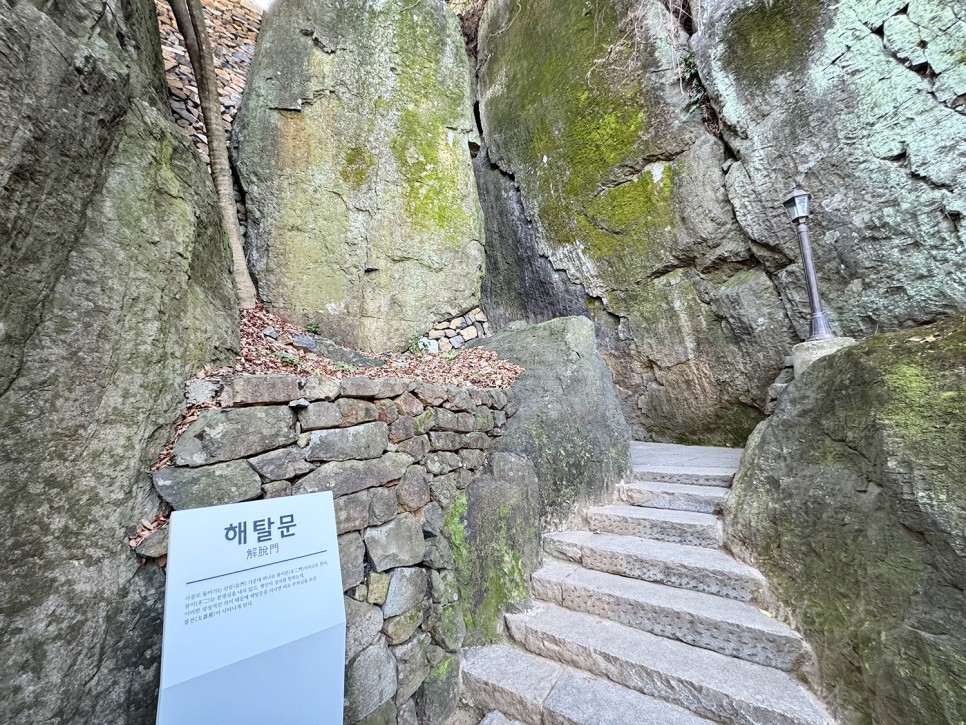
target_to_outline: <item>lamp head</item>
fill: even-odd
[[[784,207],[789,217],[793,223],[799,220],[803,220],[809,216],[810,202],[810,197],[809,193],[799,188],[795,188],[784,202]]]

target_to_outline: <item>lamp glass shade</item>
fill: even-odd
[[[796,188],[784,202],[784,206],[790,218],[793,222],[801,218],[809,217],[809,209],[810,195],[806,191]]]

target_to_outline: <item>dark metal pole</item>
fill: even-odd
[[[811,311],[810,334],[808,341],[831,339],[834,335],[823,313],[813,262],[807,225],[800,220],[797,227],[801,254],[805,273],[807,289]]]

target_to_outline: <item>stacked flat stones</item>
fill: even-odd
[[[204,0],[203,4],[215,62],[217,81],[226,129],[229,134],[243,94],[261,20],[261,13],[255,4],[233,0]],[[197,87],[186,49],[177,28],[167,0],[155,0],[162,43],[162,53],[174,121],[187,132],[206,161],[208,160],[208,144],[199,103]]]
[[[463,347],[465,343],[471,340],[484,337],[490,335],[490,327],[486,316],[481,309],[477,307],[465,314],[437,323],[419,343],[425,346],[425,352],[446,352]]]
[[[215,399],[222,406],[205,410],[179,438],[173,449],[174,466],[153,473],[156,490],[175,510],[327,490],[334,493],[347,621],[345,723],[367,721],[416,723],[417,692],[430,671],[462,647],[466,627],[453,606],[456,601],[455,558],[443,526],[460,494],[480,472],[493,437],[499,436],[515,407],[504,390],[454,388],[396,380],[305,378],[283,375],[225,378],[220,386],[203,380],[189,383],[189,403]]]

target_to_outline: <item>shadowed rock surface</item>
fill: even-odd
[[[157,507],[145,470],[153,461],[181,404],[183,380],[201,363],[228,358],[238,342],[229,255],[210,179],[190,143],[169,117],[153,2],[141,1],[107,5],[89,0],[64,5],[20,3],[0,5],[0,100],[5,110],[0,121],[0,432],[0,544],[5,552],[0,591],[0,719],[8,723],[67,722],[141,723],[153,720],[158,670],[162,575],[156,566],[139,567],[127,544],[128,528],[141,517],[153,517]]]
[[[565,273],[554,269],[547,257],[536,254],[532,228],[528,219],[519,188],[513,179],[490,160],[488,151],[485,146],[473,161],[486,228],[486,262],[481,301],[490,314],[489,323],[497,332],[515,320],[536,324],[561,316],[589,315],[584,289],[570,282]]]
[[[966,679],[966,536],[966,318],[958,317],[930,327],[870,337],[854,347],[818,361],[787,390],[778,411],[753,434],[727,505],[726,533],[733,548],[765,572],[776,599],[817,651],[825,693],[848,721],[891,724],[961,722],[966,716],[966,697],[961,686]]]
[[[280,0],[264,15],[248,88],[236,121],[233,144],[249,213],[247,251],[262,299],[279,315],[297,324],[316,322],[322,335],[343,346],[374,352],[405,348],[408,337],[425,332],[434,322],[470,310],[478,301],[483,261],[482,226],[468,144],[475,135],[467,58],[457,19],[444,4],[430,0],[371,3],[360,0]]]

